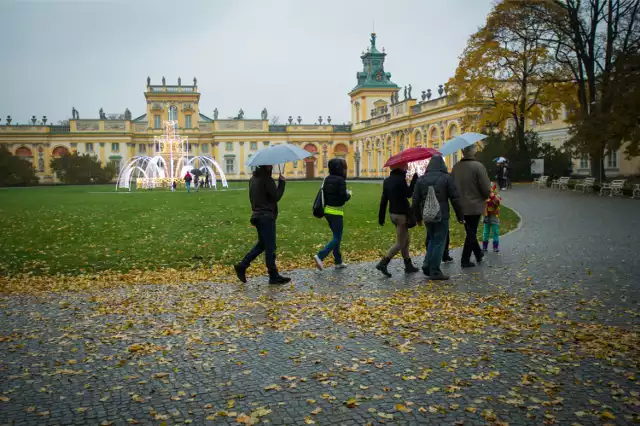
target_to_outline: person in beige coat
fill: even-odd
[[[463,159],[453,167],[452,172],[460,197],[464,218],[466,235],[460,263],[463,268],[476,266],[470,261],[472,252],[478,262],[482,261],[483,253],[477,240],[477,232],[480,219],[485,210],[486,201],[491,193],[491,183],[485,167],[475,159],[477,149],[475,144],[463,149]]]

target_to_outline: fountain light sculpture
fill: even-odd
[[[173,182],[180,186],[184,186],[184,177],[187,172],[198,168],[204,174],[208,173],[210,177],[210,182],[214,189],[217,189],[217,180],[219,179],[223,188],[229,187],[223,171],[219,164],[210,156],[189,156],[189,144],[188,137],[183,137],[175,133],[176,120],[165,121],[165,133],[161,136],[154,136],[154,156],[136,156],[131,159],[121,168],[116,185],[116,189],[123,188],[131,189],[131,183],[135,178],[136,188],[150,189],[155,188],[171,188]]]

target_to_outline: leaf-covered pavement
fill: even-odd
[[[503,253],[491,254],[483,266],[473,271],[447,266],[455,276],[453,282],[433,284],[418,275],[406,279],[394,261],[391,281],[372,273],[372,264],[356,265],[346,271],[296,271],[293,285],[274,289],[259,277],[246,285],[214,284],[130,286],[83,292],[4,296],[1,301],[0,423],[55,424],[179,424],[416,424],[631,424],[639,421],[640,339],[638,332],[638,265],[634,260],[640,240],[636,202],[516,188],[504,198],[524,216],[523,228],[503,239]],[[568,208],[574,208],[572,220],[548,220]],[[587,234],[582,231],[589,224],[600,224]],[[606,212],[612,217],[604,224],[598,219]]]

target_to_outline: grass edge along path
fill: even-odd
[[[114,194],[111,187],[83,187],[43,188],[7,191],[2,194],[14,194],[0,210],[0,221],[10,244],[1,249],[4,259],[13,256],[13,261],[20,269],[0,268],[0,293],[31,293],[54,291],[88,291],[128,285],[147,284],[176,284],[210,282],[236,282],[232,266],[255,242],[255,230],[248,224],[249,208],[247,199],[246,183],[231,184],[234,191],[172,194],[167,192]],[[330,239],[330,233],[325,221],[312,218],[310,206],[317,189],[317,182],[290,182],[280,206],[281,214],[278,221],[278,266],[283,271],[313,268],[312,255]],[[377,224],[380,184],[349,184],[354,190],[354,198],[348,206],[343,251],[346,262],[353,263],[376,261],[393,243],[395,234],[388,216],[384,228]],[[122,247],[122,254],[102,252],[103,248],[127,239],[127,235],[119,235],[129,219],[128,227],[139,228],[146,226],[153,230],[151,235],[146,229],[133,229],[134,237],[152,241]],[[218,238],[232,243],[225,247],[205,246],[202,250],[203,257],[187,252],[194,247],[201,247],[202,241],[193,241],[201,234],[206,237],[223,228],[226,233]],[[167,241],[149,255],[150,262],[128,268],[123,260],[160,242]],[[177,264],[167,264],[158,251],[170,245],[187,248]],[[518,227],[520,219],[515,212],[503,206],[502,235]],[[424,228],[415,228],[412,232],[412,256],[424,255]],[[465,238],[462,225],[451,223],[451,248],[459,247]],[[262,256],[251,266],[248,276],[265,275]],[[46,251],[49,259],[58,269],[41,268],[42,262],[38,251]],[[183,235],[184,219],[193,220],[196,235]],[[97,255],[81,264],[81,258],[95,246]],[[27,227],[36,216],[43,222],[34,231]],[[209,216],[213,218],[209,226],[200,219]],[[100,263],[99,269],[90,267]],[[16,223],[22,217],[24,224]],[[207,254],[223,256],[216,258]]]

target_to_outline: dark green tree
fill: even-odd
[[[36,171],[30,162],[15,156],[4,146],[0,146],[0,186],[24,186],[37,185],[39,181],[36,175]]]
[[[101,164],[94,156],[87,154],[81,155],[75,152],[51,160],[51,167],[58,177],[63,183],[72,184],[110,183],[116,174],[115,166],[110,164],[103,168]]]

